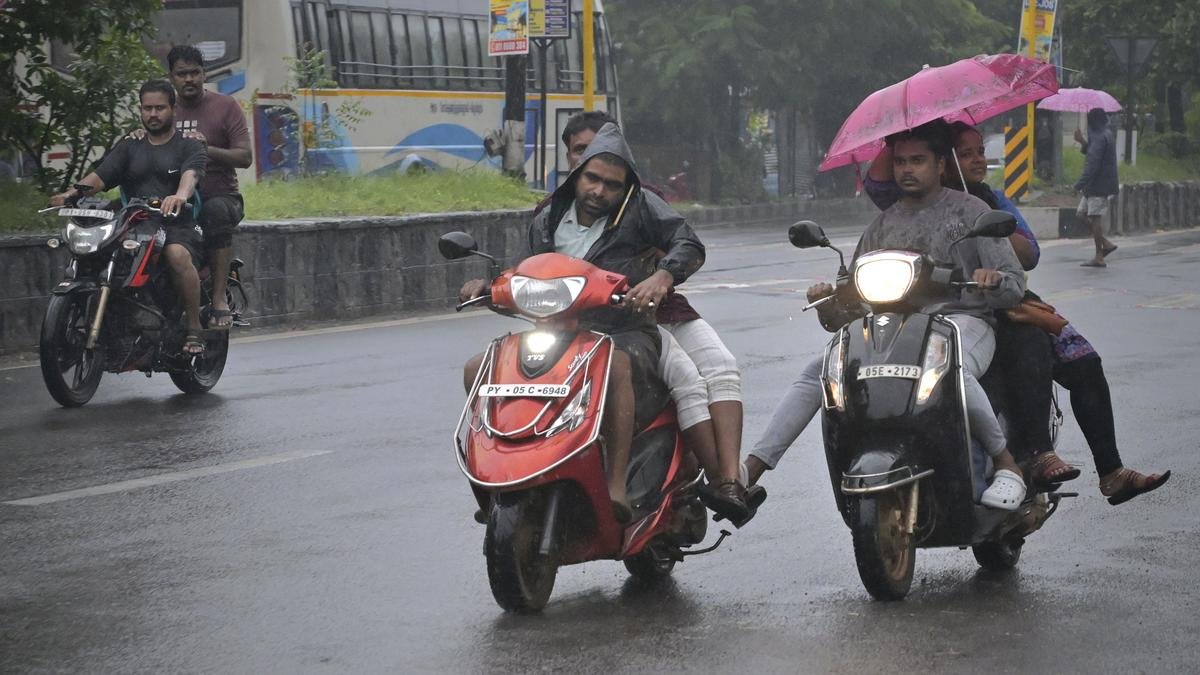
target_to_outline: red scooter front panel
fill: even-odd
[[[493,485],[503,485],[528,479],[554,466],[596,439],[607,388],[612,342],[600,334],[586,332],[575,335],[554,365],[541,375],[530,379],[521,371],[519,355],[522,334],[508,335],[498,344],[486,369],[481,389],[489,385],[567,385],[570,391],[564,396],[553,398],[510,396],[480,397],[476,391],[471,404],[470,427],[466,461],[469,472],[476,481]],[[576,421],[572,425],[559,419],[565,411],[572,412]],[[580,395],[586,385],[588,393]]]

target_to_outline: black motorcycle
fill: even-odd
[[[922,307],[978,284],[962,280],[960,271],[938,264],[922,253],[883,249],[859,257],[848,272],[842,263],[833,295],[810,304],[806,309],[831,301],[866,314],[838,329],[826,348],[821,376],[824,396],[823,435],[829,472],[838,508],[851,532],[858,571],[865,588],[878,600],[904,599],[910,589],[917,547],[971,547],[979,564],[992,570],[1015,567],[1026,536],[1039,529],[1068,494],[1029,491],[1016,511],[998,510],[979,505],[991,461],[971,438],[967,415],[958,329],[943,316],[924,312]],[[1001,210],[982,213],[967,237],[1007,237],[1015,230],[1015,218]],[[819,226],[807,221],[792,226],[788,238],[798,248],[833,247]],[[1054,426],[1062,417],[1052,414]]]
[[[228,352],[229,330],[207,329],[202,333],[206,348],[201,355],[185,354],[182,349],[186,332],[183,309],[162,256],[167,234],[153,214],[160,214],[160,200],[134,199],[114,209],[108,200],[85,196],[62,208],[50,207],[68,219],[60,236],[47,241],[50,248],[66,247],[72,256],[63,280],[52,289],[41,332],[39,350],[42,377],[52,397],[64,407],[78,407],[92,399],[104,371],[119,373],[137,370],[145,373],[166,372],[181,391],[191,394],[207,392],[217,383],[224,369]],[[227,294],[235,325],[247,325],[240,319],[247,300],[239,279],[242,260],[233,260],[230,267]],[[208,324],[212,283],[206,268],[200,270],[202,322]],[[77,184],[76,189],[86,193],[91,186]]]

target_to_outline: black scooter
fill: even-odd
[[[1025,537],[1038,529],[1054,513],[1065,494],[1028,491],[1025,499],[1015,512],[982,507],[977,500],[985,487],[990,461],[970,436],[962,374],[962,355],[956,326],[942,316],[923,312],[923,306],[978,285],[961,279],[961,271],[938,264],[923,254],[900,250],[880,250],[859,257],[848,272],[842,261],[834,294],[810,304],[806,309],[829,302],[866,313],[836,330],[825,351],[822,373],[824,400],[823,431],[828,466],[837,505],[852,534],[857,567],[864,586],[878,600],[900,600],[909,593],[915,564],[915,548],[971,546],[979,564],[988,569],[1008,569],[1017,564]],[[1016,228],[1015,218],[1001,210],[982,213],[966,237],[1008,237]],[[804,221],[791,226],[790,242],[799,248],[828,247],[842,255],[814,222]]]

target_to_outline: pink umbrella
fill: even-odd
[[[851,114],[843,124],[819,168],[823,171],[841,166],[873,159],[883,147],[885,136],[941,118],[951,121],[963,121],[973,125],[1019,106],[1045,97],[1058,91],[1055,67],[1020,55],[1002,54],[977,56],[940,67],[926,67],[908,79],[871,94]]]
[[[1116,112],[1122,110],[1122,107],[1114,97],[1103,91],[1084,88],[1061,89],[1055,94],[1044,99],[1038,104],[1038,108],[1051,111],[1074,112],[1082,113],[1098,107],[1107,112]]]

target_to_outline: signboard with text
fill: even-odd
[[[489,0],[489,29],[488,52],[489,56],[503,56],[528,54],[530,30],[529,0]]]
[[[571,34],[570,15],[570,0],[529,0],[530,19],[529,24],[529,38],[560,39],[569,38]]]
[[[1050,62],[1052,52],[1054,27],[1058,0],[1024,0],[1018,54],[1029,54],[1033,59],[1044,62]],[[1031,43],[1034,47],[1030,55],[1030,47]]]

